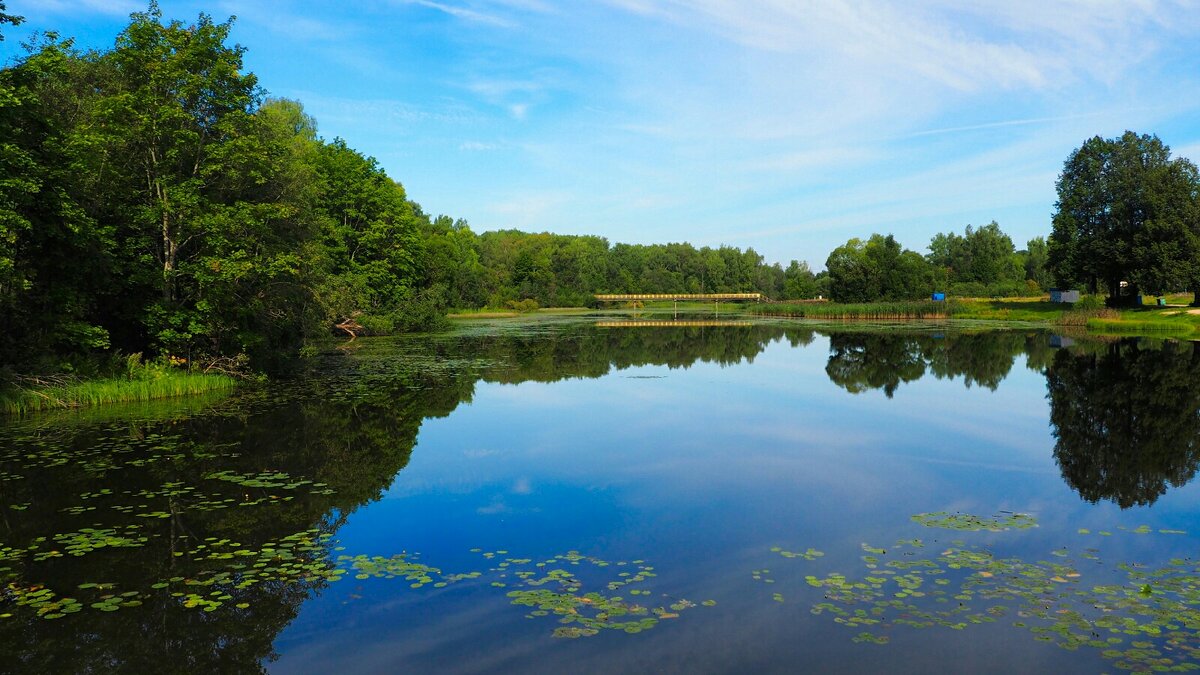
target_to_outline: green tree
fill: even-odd
[[[1002,231],[996,221],[976,229],[968,224],[962,237],[954,233],[936,234],[930,244],[927,259],[935,267],[945,270],[949,283],[969,283],[987,285],[1010,283],[1021,280],[1025,272],[1017,259],[1011,238]]]
[[[826,262],[829,278],[829,291],[831,299],[840,302],[868,302],[880,300],[918,299],[929,294],[933,287],[933,269],[924,257],[910,250],[903,249],[892,235],[875,234],[867,241],[852,239],[832,252]]]
[[[1048,268],[1048,246],[1044,237],[1039,236],[1028,241],[1022,260],[1025,273],[1025,279],[1034,282],[1042,289],[1048,289],[1052,283]]]
[[[106,288],[120,295],[121,283],[111,272],[114,244],[111,228],[97,221],[88,210],[95,188],[104,183],[104,173],[90,170],[95,138],[87,123],[95,102],[94,90],[103,83],[99,63],[81,57],[70,42],[48,33],[30,45],[27,56],[13,66],[0,71],[0,329],[6,337],[0,344],[0,363],[23,363],[27,366],[41,355],[69,358],[91,349],[109,347],[110,333],[102,315]]]
[[[383,329],[392,328],[398,311],[417,293],[418,262],[422,256],[419,220],[402,186],[388,177],[375,160],[351,148],[340,138],[321,145],[317,167],[321,180],[322,239],[328,272],[324,296],[330,298],[332,316],[343,319],[361,312],[380,321]]]
[[[1183,158],[1171,159],[1169,148],[1154,135],[1139,135],[1129,131],[1117,139],[1091,138],[1069,156],[1057,183],[1058,199],[1048,253],[1050,269],[1060,286],[1083,285],[1094,291],[1101,287],[1114,297],[1119,294],[1121,282],[1129,282],[1135,292],[1140,289],[1156,293],[1190,287],[1194,290],[1199,277],[1200,243],[1197,231],[1200,227],[1200,180],[1195,165]]]
[[[804,299],[815,298],[819,293],[816,278],[806,262],[792,260],[784,272],[783,299]]]
[[[4,2],[0,2],[0,25],[7,24],[14,26],[20,25],[24,21],[24,17],[5,13],[4,11],[6,8]],[[3,34],[0,34],[0,41],[4,40]]]

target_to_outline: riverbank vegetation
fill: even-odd
[[[935,302],[927,301],[900,301],[865,303],[774,303],[750,306],[749,312],[756,315],[778,317],[820,319],[948,319],[958,303]]]
[[[1106,307],[1100,296],[1086,296],[1078,303],[1053,303],[1041,298],[971,299],[952,299],[943,302],[921,301],[900,301],[865,303],[808,302],[802,303],[767,303],[747,306],[747,312],[756,316],[840,320],[893,320],[897,319],[940,320],[944,319],[1022,323],[1110,334],[1190,335],[1200,331],[1200,314],[1191,308],[1178,306],[1127,308],[1118,309]]]
[[[116,403],[142,402],[181,396],[232,391],[237,383],[235,377],[225,373],[181,369],[175,364],[161,362],[145,364],[136,353],[127,359],[125,372],[82,377],[66,374],[18,377],[7,387],[0,389],[0,413],[19,414],[55,409],[69,409]]]

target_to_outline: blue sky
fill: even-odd
[[[466,218],[477,231],[505,228],[602,235],[616,242],[753,246],[770,261],[806,260],[820,269],[829,251],[851,237],[888,232],[922,253],[933,234],[997,220],[1018,244],[1049,231],[1056,176],[1068,154],[1090,135],[1115,136],[1127,129],[1158,134],[1177,154],[1200,160],[1200,3],[1187,0],[932,0],[928,1],[680,0],[367,0],[352,2],[285,0],[160,1],[166,17],[188,20],[203,10],[219,20],[236,14],[234,39],[249,49],[245,60],[271,95],[300,99],[328,139],[337,136],[379,161],[428,212]],[[86,47],[108,47],[140,2],[124,0],[8,0],[8,11],[28,18],[0,47],[6,60],[18,55],[21,38],[33,30],[55,29]]]

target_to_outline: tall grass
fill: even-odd
[[[1196,328],[1195,324],[1178,321],[1093,318],[1087,321],[1087,329],[1091,331],[1114,334],[1144,334],[1148,333],[1186,335],[1195,332]]]
[[[142,363],[138,354],[128,358],[126,372],[122,375],[82,380],[67,378],[29,378],[12,382],[0,388],[0,412],[12,415],[20,415],[50,409],[68,409],[126,402],[139,402],[213,392],[226,392],[235,389],[237,380],[229,375],[197,372],[192,372],[162,364]]]
[[[954,310],[953,303],[926,301],[899,301],[853,304],[829,303],[775,303],[750,306],[749,312],[761,316],[800,318],[840,319],[940,319],[949,318]]]

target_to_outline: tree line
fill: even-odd
[[[1010,296],[1039,293],[1052,286],[1107,294],[1110,304],[1130,303],[1143,292],[1152,295],[1200,290],[1200,173],[1189,159],[1171,156],[1170,148],[1155,136],[1128,131],[1118,138],[1093,137],[1070,154],[1056,184],[1057,200],[1049,238],[1035,237],[1020,251],[994,221],[977,229],[968,226],[963,234],[947,233],[933,236],[926,255],[902,248],[891,235],[872,235],[868,240],[852,239],[832,252],[826,262],[829,295],[835,300],[847,302],[917,299],[939,290],[962,296]]]
[[[815,274],[806,263],[770,264],[752,248],[614,244],[601,237],[503,231],[474,232],[465,220],[427,214],[375,160],[338,138],[325,139],[301,102],[270,97],[243,64],[244,47],[228,43],[232,23],[201,14],[192,24],[166,20],[154,2],[134,15],[109,50],[84,50],[53,32],[33,37],[23,57],[0,70],[0,332],[0,368],[39,372],[82,367],[99,354],[144,352],[188,358],[246,354],[264,363],[351,319],[375,333],[436,328],[450,308],[588,305],[594,293],[690,293],[758,291],[773,299],[827,298],[848,302],[921,298],[939,290],[963,296],[1032,294],[1055,284],[1117,294],[1195,289],[1200,278],[1200,186],[1195,165],[1171,155],[1158,138],[1128,133],[1118,139],[1092,138],[1068,158],[1058,184],[1059,197],[1050,238],[1035,237],[1020,251],[996,223],[933,236],[926,255],[904,248],[891,234],[852,239],[829,254],[825,270]],[[0,26],[21,22],[0,4]]]

